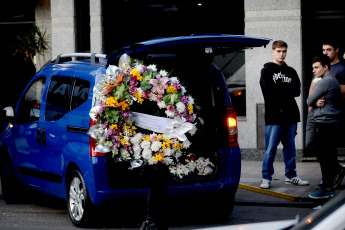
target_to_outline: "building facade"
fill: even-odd
[[[327,7],[322,0],[316,0],[311,5],[308,1],[300,0],[253,0],[231,1],[195,1],[190,2],[182,1],[140,1],[132,0],[124,1],[96,0],[39,0],[34,3],[35,23],[50,36],[51,51],[36,61],[37,65],[61,53],[82,52],[108,53],[115,49],[125,45],[159,36],[175,36],[208,31],[217,32],[239,34],[285,40],[289,46],[286,60],[287,64],[295,68],[302,82],[302,95],[296,99],[301,113],[301,121],[298,126],[296,141],[299,159],[304,156],[304,135],[306,112],[306,96],[312,76],[311,69],[311,59],[313,55],[321,51],[320,41],[328,36],[337,37],[345,45],[345,39],[339,28],[345,25],[345,10],[339,1],[329,0]],[[245,64],[241,69],[245,84],[244,110],[238,117],[239,141],[243,158],[252,159],[262,159],[264,152],[264,101],[259,83],[260,71],[264,63],[272,61],[271,48],[271,43],[265,48],[259,48],[247,51],[243,56]],[[328,33],[317,34],[318,28],[326,26]],[[157,24],[157,19],[164,23]]]

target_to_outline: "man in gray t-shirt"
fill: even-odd
[[[345,174],[345,169],[339,165],[337,158],[337,144],[340,132],[341,110],[340,106],[341,94],[340,86],[336,78],[330,73],[330,60],[328,56],[324,55],[320,55],[313,59],[313,72],[316,78],[323,78],[316,83],[314,88],[307,100],[308,106],[313,107],[314,111],[315,127],[316,127],[315,140],[317,158],[320,164],[323,181],[322,185],[318,191],[309,195],[310,198],[315,199],[321,199],[331,197],[335,195],[335,189],[336,185],[334,181],[341,182]],[[337,179],[338,177],[342,179]]]

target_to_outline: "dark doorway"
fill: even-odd
[[[201,0],[197,1],[193,0],[189,1],[177,0],[119,0],[115,1],[109,0],[103,0],[103,17],[105,44],[105,52],[108,53],[124,46],[130,45],[137,42],[159,37],[163,37],[187,35],[202,33],[244,34],[244,1]]]

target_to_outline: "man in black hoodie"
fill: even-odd
[[[297,176],[295,159],[296,155],[295,142],[295,138],[297,130],[297,124],[300,120],[300,113],[295,98],[300,95],[300,91],[301,83],[296,71],[284,62],[287,52],[287,43],[281,40],[273,41],[272,48],[273,62],[266,63],[261,71],[260,84],[265,102],[265,147],[266,149],[262,167],[262,183],[259,187],[268,189],[272,180],[272,176],[274,172],[273,164],[278,145],[281,142],[283,146],[283,155],[285,166],[285,175],[286,177],[285,184],[304,185],[309,185],[308,181],[303,180]]]

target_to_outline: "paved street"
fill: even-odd
[[[266,190],[258,188],[261,182],[261,161],[242,161],[242,170],[240,186],[236,195],[236,201],[234,211],[232,215],[226,223],[218,223],[206,222],[197,217],[192,215],[193,211],[188,211],[188,200],[186,200],[186,206],[174,209],[170,212],[171,224],[168,229],[195,229],[207,227],[238,224],[260,222],[264,221],[294,219],[297,215],[302,218],[312,212],[319,204],[308,198],[308,194],[315,191],[315,186],[319,183],[321,176],[319,166],[317,162],[297,162],[297,168],[299,175],[304,179],[310,182],[310,186],[303,186],[285,185],[284,168],[283,162],[275,162],[274,164],[276,173],[270,190]],[[0,196],[0,229],[12,230],[16,229],[76,229],[71,222],[70,222],[64,201],[40,194],[34,196],[30,196],[29,200],[23,204],[6,205]],[[95,227],[101,229],[138,229],[141,221],[136,217],[135,212],[128,212],[128,216],[120,221],[114,222],[115,218],[120,218],[117,214],[108,211],[107,217],[108,223]],[[284,215],[276,215],[276,213],[284,213]],[[344,181],[341,188],[344,189]]]

